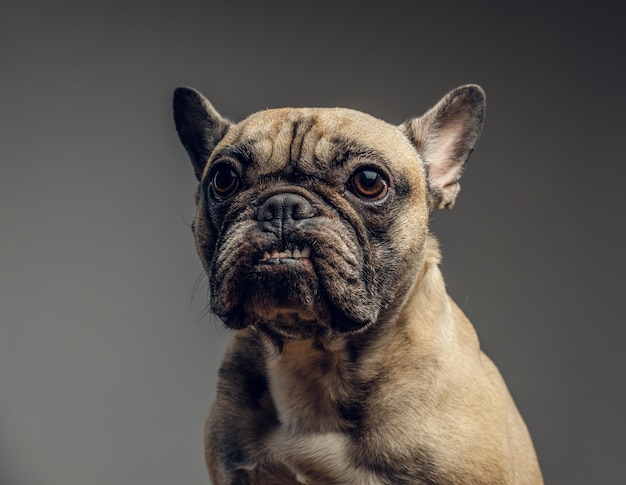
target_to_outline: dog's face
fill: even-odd
[[[231,329],[254,325],[277,337],[292,339],[323,337],[361,330],[394,313],[400,307],[420,269],[430,209],[452,205],[458,189],[458,178],[480,132],[484,107],[484,96],[479,87],[467,86],[453,91],[424,117],[409,120],[398,128],[365,114],[347,109],[276,109],[256,113],[236,125],[224,120],[198,92],[182,87],[176,91],[174,101],[176,127],[194,165],[199,183],[194,230],[198,252],[209,277],[212,309]]]

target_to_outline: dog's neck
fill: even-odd
[[[330,432],[349,431],[355,424],[352,403],[365,399],[371,384],[380,376],[371,374],[375,368],[381,373],[386,371],[381,365],[387,360],[382,357],[392,352],[397,355],[406,353],[407,363],[417,358],[424,362],[432,362],[436,355],[440,354],[438,347],[452,340],[454,334],[452,313],[454,308],[446,292],[444,281],[438,266],[440,259],[438,243],[434,237],[429,236],[424,255],[421,270],[405,301],[409,301],[394,320],[383,323],[388,327],[384,330],[374,326],[361,334],[341,336],[323,341],[312,340],[284,342],[280,352],[269,352],[267,362],[271,393],[281,421],[295,430],[313,432]],[[369,374],[364,374],[363,369],[369,369]],[[398,342],[407,344],[404,348]]]
[[[397,329],[407,333],[417,348],[431,347],[435,344],[438,349],[436,353],[440,354],[441,349],[450,345],[450,339],[455,330],[456,318],[456,307],[447,293],[443,276],[439,268],[441,257],[438,240],[430,234],[427,238],[424,256],[421,270],[406,299],[408,303],[404,304],[396,322]]]

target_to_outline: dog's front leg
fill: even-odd
[[[205,428],[205,456],[209,472],[213,485],[257,484],[278,485],[293,485],[298,483],[296,477],[286,468],[279,464],[269,462],[265,444],[266,439],[278,426],[278,419],[268,386],[265,364],[264,347],[252,330],[243,330],[233,339],[220,368],[217,395],[211,406]]]

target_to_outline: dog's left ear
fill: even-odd
[[[179,87],[174,91],[173,102],[174,120],[180,140],[187,151],[192,162],[196,178],[200,180],[207,162],[214,148],[224,136],[232,124],[220,115],[211,104],[201,93],[194,89],[186,87]]]
[[[449,93],[435,106],[424,115],[405,122],[399,127],[416,148],[426,166],[431,208],[452,208],[460,188],[459,179],[481,133],[485,109],[485,92],[477,85],[467,85],[455,89]]]

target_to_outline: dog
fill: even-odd
[[[205,446],[208,471],[213,484],[355,484],[359,485],[422,484],[498,484],[534,485],[544,483],[531,438],[497,368],[481,350],[474,328],[447,293],[439,268],[440,250],[427,224],[432,210],[452,207],[459,191],[459,179],[482,130],[486,98],[480,86],[465,85],[450,92],[425,114],[395,126],[361,112],[340,108],[285,108],[260,111],[235,124],[224,118],[197,90],[181,87],[174,92],[174,117],[178,135],[190,158],[198,180],[197,211],[192,225],[197,251],[208,276],[211,309],[234,334],[219,371],[218,389],[206,423]]]

